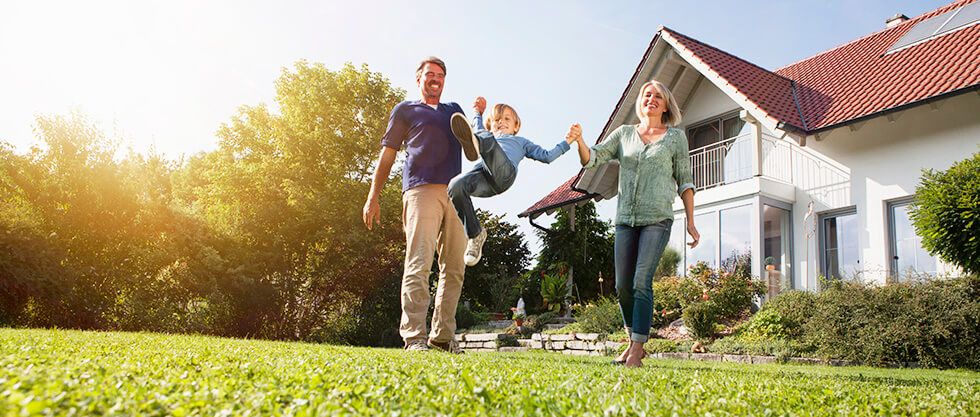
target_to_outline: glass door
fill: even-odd
[[[762,249],[763,255],[763,278],[767,285],[766,293],[767,297],[773,297],[782,291],[792,289],[791,262],[791,214],[789,210],[776,207],[763,203],[762,225],[763,229]]]

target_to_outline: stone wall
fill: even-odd
[[[513,336],[500,333],[489,333],[485,334],[470,334],[456,335],[456,339],[462,349],[466,351],[484,352],[489,351],[509,351],[542,350],[573,355],[593,355],[595,356],[616,353],[623,344],[619,342],[606,341],[603,335],[592,333],[562,334],[548,334],[536,333],[529,339],[517,339]]]

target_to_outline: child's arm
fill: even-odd
[[[570,149],[570,145],[566,140],[559,143],[553,148],[551,150],[547,150],[527,139],[524,144],[525,156],[532,159],[545,163],[550,163],[565,153]]]
[[[484,125],[483,114],[485,110],[486,106],[486,100],[483,96],[479,96],[475,99],[473,107],[475,111],[475,115],[473,120],[475,131],[485,131],[486,129]]]

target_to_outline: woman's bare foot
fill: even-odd
[[[628,346],[620,355],[616,357],[615,362],[621,363],[621,364],[626,362],[629,352],[630,349],[634,343],[630,341]]]
[[[627,355],[625,363],[625,366],[630,367],[642,367],[642,360],[645,356],[645,352],[643,349],[643,344],[636,342],[631,342],[630,347],[626,351]]]

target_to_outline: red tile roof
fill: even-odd
[[[535,216],[540,213],[565,205],[595,197],[572,189],[572,185],[577,181],[579,175],[575,175],[532,206],[519,215],[519,217]]]
[[[665,27],[661,29],[699,60],[712,70],[723,80],[745,96],[761,110],[772,118],[789,124],[799,130],[806,130],[796,106],[793,95],[793,81],[728,53]]]
[[[980,25],[976,24],[894,52],[886,54],[889,48],[919,22],[978,0],[960,0],[892,27],[861,38],[774,71],[769,71],[721,50],[667,28],[662,28],[655,36],[668,35],[695,59],[704,63],[715,75],[731,86],[772,119],[789,125],[804,134],[811,134],[875,116],[886,111],[899,109],[932,99],[977,88],[980,83]],[[520,215],[525,216],[581,200],[584,194],[571,190],[577,176],[572,178]]]
[[[975,0],[966,0],[953,3],[890,28],[875,33],[777,70],[777,74],[795,80],[802,114],[811,132],[823,129],[967,88],[976,87],[980,81],[980,25],[974,25],[892,53],[884,54],[894,43],[919,22],[973,2]]]

